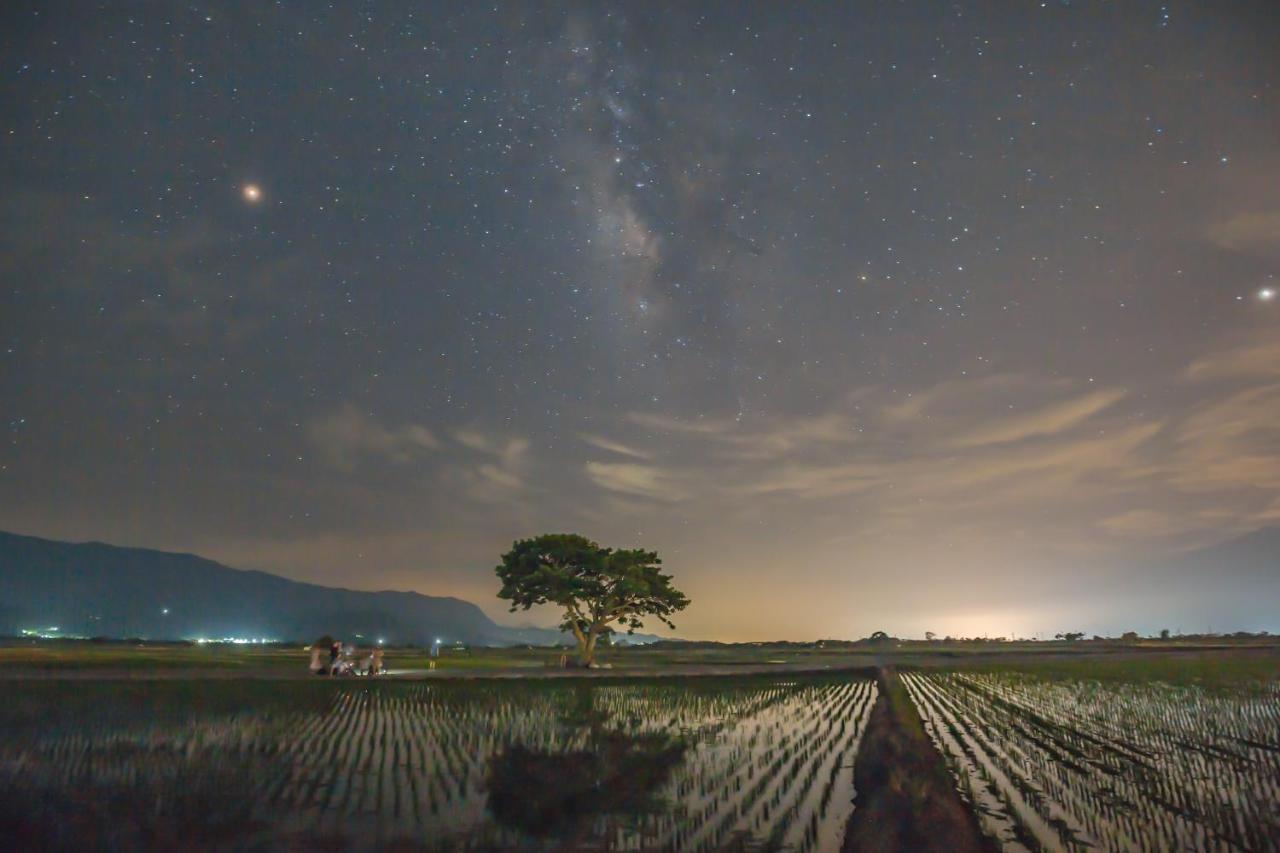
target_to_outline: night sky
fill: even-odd
[[[1134,603],[1105,593],[1139,566],[1280,522],[1280,296],[1280,121],[1280,6],[1258,3],[481,4],[6,4],[0,16],[0,420],[0,528],[33,535],[182,550],[319,583],[459,595],[508,620],[492,568],[514,538],[561,530],[658,551],[694,603],[677,621],[679,636],[733,639],[856,637],[872,632],[995,634],[1158,628],[1165,613],[1131,618]],[[1225,624],[1231,613],[1197,613],[1188,591],[1183,629]]]

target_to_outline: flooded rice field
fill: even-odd
[[[1280,849],[1280,683],[1227,692],[1153,682],[1102,684],[1096,682],[1042,679],[1022,674],[906,673],[902,678],[932,740],[944,756],[962,794],[977,811],[982,828],[1006,850],[1257,850]]]
[[[877,688],[869,677],[750,678],[683,681],[677,685],[555,683],[468,684],[320,683],[8,683],[10,697],[0,715],[0,822],[33,846],[62,849],[160,847],[245,847],[455,849],[540,848],[826,850],[838,847],[853,805],[852,765]]]

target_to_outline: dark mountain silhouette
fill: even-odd
[[[555,629],[503,627],[495,623],[472,603],[449,597],[434,597],[411,592],[365,592],[298,582],[262,572],[236,569],[193,555],[93,543],[73,544],[0,532],[0,634],[15,635],[21,630],[45,630],[55,625],[63,635],[176,639],[240,637],[308,641],[325,634],[346,638],[385,639],[387,643],[428,645],[436,639],[477,645],[544,644],[564,643],[565,637]]]

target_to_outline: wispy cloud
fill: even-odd
[[[726,435],[735,428],[735,422],[731,419],[708,419],[704,418],[684,419],[657,414],[638,412],[634,412],[627,415],[629,421],[646,429],[659,433],[677,433],[711,435]]]
[[[460,429],[453,433],[455,439],[464,446],[480,453],[496,457],[504,467],[515,468],[522,464],[530,446],[529,440],[521,437],[500,437],[488,434],[475,429]]]
[[[1259,338],[1240,340],[1195,360],[1183,374],[1187,386],[1197,391],[1198,401],[1190,407],[1173,432],[1174,439],[1165,463],[1171,488],[1197,496],[1197,506],[1221,514],[1213,523],[1218,528],[1248,529],[1280,519],[1280,367],[1280,343],[1267,331]]]
[[[628,415],[629,421],[659,436],[687,436],[704,438],[718,444],[722,452],[750,459],[765,459],[794,452],[803,452],[816,447],[846,444],[857,439],[860,429],[855,420],[845,412],[830,412],[812,416],[775,417],[748,424],[733,418],[712,418],[680,419],[656,414],[635,412]]]
[[[496,435],[474,428],[454,430],[453,437],[459,444],[473,452],[471,456],[454,458],[450,461],[449,475],[457,482],[468,497],[485,503],[502,504],[521,499],[529,484],[527,476],[531,463],[529,454],[531,443],[527,438]]]
[[[786,418],[676,418],[650,413],[631,413],[596,447],[616,442],[647,464],[586,463],[589,482],[610,493],[689,503],[725,519],[758,513],[763,499],[788,518],[806,512],[843,520],[838,533],[893,529],[896,535],[1016,528],[1044,543],[1075,551],[1104,547],[1108,539],[1188,539],[1208,529],[1248,529],[1280,514],[1280,427],[1274,419],[1280,408],[1280,348],[1270,340],[1251,340],[1214,349],[1139,398],[1123,386],[1096,388],[1087,382],[1017,373],[950,380],[906,394],[865,387],[824,413]]]
[[[9,193],[0,202],[0,275],[9,280],[39,280],[44,291],[72,295],[76,307],[97,309],[99,319],[109,319],[111,323],[85,324],[86,329],[135,349],[141,339],[151,345],[166,343],[174,349],[205,345],[216,346],[220,353],[256,339],[269,324],[267,320],[287,300],[288,285],[314,277],[321,262],[313,253],[282,245],[263,255],[243,253],[237,233],[198,218],[159,232],[140,220],[124,221],[109,215],[103,206],[76,195],[29,191]],[[88,335],[67,340],[67,344],[100,353],[104,340]],[[179,370],[183,360],[169,357],[166,361]]]
[[[1186,519],[1167,512],[1147,509],[1132,509],[1104,518],[1100,524],[1110,533],[1141,538],[1161,537],[1178,533],[1186,529]]]
[[[589,444],[597,448],[621,455],[641,459],[648,459],[653,458],[651,454],[620,442],[596,435],[582,433],[581,438]]]
[[[1196,381],[1229,379],[1280,378],[1280,340],[1270,338],[1260,341],[1247,341],[1203,356],[1192,362],[1185,372],[1185,377]]]
[[[815,461],[802,463],[786,462],[743,479],[739,489],[744,495],[783,493],[796,498],[815,500],[855,494],[873,495],[878,509],[922,503],[950,502],[954,506],[996,503],[1012,492],[1016,501],[1025,501],[1030,494],[1042,489],[1045,499],[1069,483],[1078,483],[1095,473],[1110,472],[1127,464],[1129,454],[1158,431],[1159,424],[1137,424],[1105,435],[1010,449],[977,446],[965,453],[950,452],[944,443],[917,447],[891,458],[880,443],[858,454],[856,459],[839,465]]]
[[[1207,230],[1207,236],[1210,241],[1221,248],[1241,252],[1253,252],[1280,249],[1280,211],[1240,212],[1229,218],[1212,224]]]
[[[1171,482],[1184,489],[1205,490],[1240,489],[1253,491],[1255,508],[1280,493],[1280,423],[1276,420],[1280,409],[1280,382],[1247,389],[1202,405],[1179,425],[1170,465],[1172,469]]]
[[[738,455],[751,459],[766,459],[817,450],[826,450],[847,445],[858,439],[860,428],[851,416],[842,412],[831,412],[816,416],[803,416],[777,420],[754,429],[733,431],[726,434],[723,439],[732,446]]]
[[[977,402],[990,409],[992,402],[1015,398],[1040,388],[1041,393],[1055,393],[1063,387],[1061,380],[1046,382],[1016,373],[1001,373],[984,376],[941,381],[931,386],[887,399],[882,389],[872,387],[861,390],[857,396],[867,406],[875,410],[881,420],[899,425],[907,425],[929,421],[939,417],[949,417],[958,410],[967,411]]]
[[[1075,427],[1123,398],[1127,392],[1119,389],[1102,389],[1045,406],[1027,414],[1006,416],[977,426],[951,440],[952,445],[958,447],[970,447],[1013,442],[1029,438],[1053,435]]]
[[[425,427],[415,424],[405,424],[390,428],[379,423],[373,416],[361,412],[349,404],[331,414],[317,419],[308,424],[307,432],[309,439],[328,463],[342,470],[352,470],[362,461],[372,459],[401,464],[410,462],[427,452],[438,450],[441,445],[432,432]]]
[[[609,463],[589,461],[584,465],[587,475],[596,485],[611,491],[663,501],[678,501],[686,496],[686,485],[678,472],[654,466],[625,463]]]

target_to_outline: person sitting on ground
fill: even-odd
[[[320,645],[316,644],[311,647],[309,669],[312,674],[321,675],[327,674],[327,666],[323,658],[324,650]]]
[[[329,659],[329,666],[328,668],[329,674],[337,674],[336,669],[341,653],[342,646],[340,642],[335,641],[330,648]]]
[[[333,665],[333,675],[353,675],[358,674],[358,670],[355,646],[338,644],[338,655]]]

